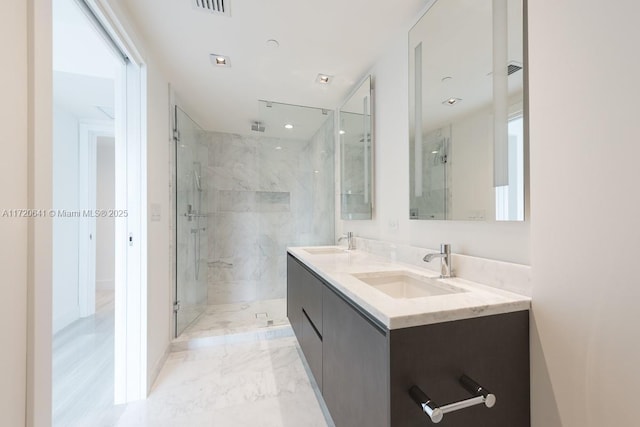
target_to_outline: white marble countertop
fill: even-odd
[[[396,262],[359,250],[343,251],[339,253],[313,254],[306,251],[304,247],[289,247],[288,252],[325,280],[340,292],[389,329],[396,329],[443,322],[525,310],[530,308],[531,298],[459,278],[436,279],[444,283],[466,291],[452,294],[416,298],[398,299],[389,296],[351,275],[355,274],[388,271],[405,271],[431,278],[438,278],[438,273],[407,264]],[[322,248],[339,248],[335,246],[326,246]]]

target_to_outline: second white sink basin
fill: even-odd
[[[356,278],[395,299],[409,299],[451,294],[466,292],[466,290],[455,287],[425,276],[406,271],[386,271],[382,272],[374,272],[351,274]]]

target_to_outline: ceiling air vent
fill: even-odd
[[[230,0],[192,0],[196,9],[207,12],[220,15],[230,16]]]
[[[522,66],[519,64],[515,62],[510,62],[508,65],[508,75],[511,75],[521,70],[522,70]]]

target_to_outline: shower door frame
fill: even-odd
[[[179,240],[179,221],[181,216],[178,212],[179,208],[179,187],[178,183],[179,165],[179,152],[178,147],[181,137],[178,116],[178,109],[185,116],[201,129],[203,128],[194,120],[176,103],[171,103],[172,112],[171,116],[172,120],[173,139],[174,145],[174,195],[175,205],[173,210],[175,231],[174,236],[174,278],[173,301],[173,326],[174,338],[177,338],[180,334],[178,330],[179,325],[178,318],[180,309],[183,302],[179,300],[179,264],[178,260]],[[203,202],[201,198],[199,205],[199,210],[195,215],[203,215]],[[200,228],[200,216],[193,218],[198,221],[198,228]],[[195,259],[198,264],[197,268],[199,268],[200,259]],[[198,247],[203,243],[198,239]],[[199,274],[203,274],[201,270]]]

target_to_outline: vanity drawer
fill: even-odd
[[[303,311],[302,320],[302,339],[300,343],[302,350],[313,375],[320,390],[322,390],[323,386],[322,382],[323,376],[323,356],[322,339],[307,316],[306,312]]]
[[[317,331],[322,336],[323,325],[322,312],[322,290],[324,286],[322,282],[310,271],[294,258],[289,255],[288,270],[288,288],[296,297],[295,303],[299,307],[291,307],[292,310],[303,310]],[[294,318],[300,315],[299,312],[294,314]]]

